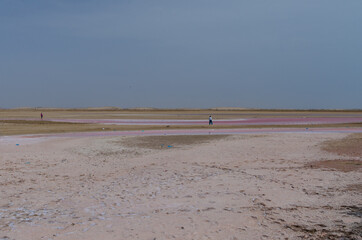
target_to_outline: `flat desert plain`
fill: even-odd
[[[15,134],[30,133],[25,131],[8,134],[14,136],[0,136],[0,240],[13,240],[52,239],[56,240],[99,239],[111,240],[126,239],[231,239],[362,239],[362,133],[330,132],[265,132],[224,135],[220,134],[194,135],[126,136],[58,137],[54,135],[31,135],[23,136]],[[2,130],[17,124],[22,127],[27,122],[3,123]],[[22,112],[18,118],[28,118]],[[40,132],[55,133],[54,129]],[[16,118],[3,114],[3,118]]]

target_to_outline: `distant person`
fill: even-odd
[[[209,125],[213,125],[213,122],[211,114],[209,117]]]
[[[43,113],[41,113],[40,116],[41,116],[41,120],[43,120]]]

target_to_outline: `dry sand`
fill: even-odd
[[[360,134],[349,136],[339,133],[275,133],[262,135],[133,137],[26,139],[0,140],[0,239],[30,240],[34,239],[89,239],[266,239],[361,239],[362,229],[361,154],[359,150],[362,142]],[[345,160],[353,167],[341,169],[335,164]],[[345,151],[342,143],[346,141],[355,148]]]

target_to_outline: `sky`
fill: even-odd
[[[113,106],[124,108],[143,107],[170,108],[202,108],[223,107],[321,109],[362,109],[362,0],[222,0],[35,0],[0,0],[0,108],[31,107],[90,107]]]

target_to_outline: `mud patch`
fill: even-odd
[[[332,239],[355,240],[360,239],[360,238],[362,231],[362,224],[353,224],[350,229],[345,226],[336,226],[332,228],[325,227],[321,227],[320,225],[313,226],[309,226],[296,224],[291,224],[293,225],[287,225],[284,227],[300,233],[303,235],[298,236],[302,239],[310,239],[319,240]]]
[[[362,207],[360,206],[341,206],[341,208],[346,210],[346,214],[354,216],[361,218],[362,218]]]
[[[189,146],[207,143],[213,141],[224,139],[229,135],[179,135],[175,136],[151,136],[133,137],[121,140],[118,143],[124,146],[134,148],[158,149],[169,149],[174,147],[178,147]]]
[[[356,133],[348,136],[344,138],[336,140],[332,140],[324,142],[321,144],[322,149],[326,151],[335,153],[339,155],[355,156],[359,157],[362,156],[362,133]]]
[[[317,168],[333,170],[338,171],[347,172],[354,171],[358,171],[362,170],[362,161],[356,160],[325,160],[323,161],[318,161],[311,163],[307,164],[306,166],[310,168]]]
[[[292,230],[301,234],[299,237],[303,239],[319,239],[317,240],[326,239],[346,239],[344,240],[360,239],[362,232],[362,222],[356,222],[348,224],[340,220],[336,220],[333,225],[328,226],[320,223],[314,224],[300,224],[298,223],[285,225],[284,227]],[[362,218],[362,206],[357,206],[352,205],[350,206],[342,206],[338,209],[341,213],[359,218]]]
[[[140,154],[136,151],[129,150],[125,149],[117,151],[108,150],[105,150],[97,152],[96,151],[96,156],[99,157],[108,157],[112,156],[127,155],[138,155]]]
[[[351,184],[353,185],[348,185],[346,189],[348,191],[352,191],[362,193],[362,184]]]

